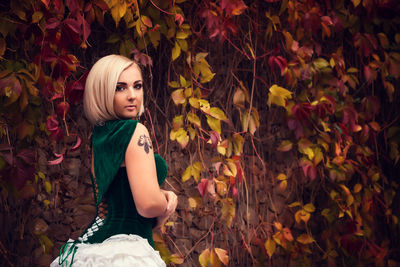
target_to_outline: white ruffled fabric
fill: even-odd
[[[147,240],[137,235],[118,234],[110,237],[101,243],[92,244],[80,243],[76,244],[77,249],[74,257],[72,267],[104,267],[108,266],[129,267],[134,266],[165,267],[166,265],[160,256],[159,252],[153,249],[150,245]],[[62,266],[70,266],[72,258],[72,252],[63,263]],[[50,267],[61,266],[58,264],[59,258],[58,257],[51,263]],[[69,242],[73,242],[73,240],[69,240]]]

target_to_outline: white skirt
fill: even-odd
[[[159,252],[153,249],[150,245],[147,240],[137,235],[118,234],[110,237],[101,243],[89,244],[76,242],[77,249],[74,258],[71,252],[61,266],[70,266],[72,258],[73,258],[72,266],[99,267],[113,266],[124,267],[138,266],[165,267],[166,265],[160,256]],[[60,266],[59,263],[59,256],[51,263],[50,267]],[[61,257],[63,258],[67,255],[68,251]],[[68,242],[73,242],[73,240],[69,240]]]

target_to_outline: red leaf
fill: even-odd
[[[53,101],[57,99],[63,98],[63,95],[59,93],[57,93],[53,95],[50,100]]]
[[[210,139],[213,147],[215,148],[218,146],[218,142],[222,139],[221,138],[218,132],[214,131],[210,131]]]
[[[48,165],[55,165],[59,164],[63,161],[64,157],[64,154],[60,154],[54,153],[54,154],[57,158],[57,159],[50,161],[48,161]]]
[[[91,2],[93,2],[93,4],[94,4],[104,11],[109,10],[109,6],[107,4],[104,0],[95,0]]]
[[[82,15],[79,15],[79,19],[83,29],[83,40],[81,41],[85,42],[90,34],[91,32],[90,24],[86,21]]]
[[[35,163],[35,155],[33,151],[28,149],[22,149],[17,155],[17,157],[21,159],[26,163],[31,165],[31,164]]]
[[[78,136],[77,137],[77,141],[75,145],[71,148],[71,150],[75,150],[79,148],[82,142],[81,138]]]
[[[69,110],[69,108],[70,106],[68,102],[63,101],[61,102],[57,105],[57,107],[56,111],[57,115],[61,118],[64,118],[64,114],[67,114]]]
[[[205,195],[207,187],[208,180],[206,179],[201,179],[201,182],[197,185],[199,186],[197,186],[200,193],[202,197]]]
[[[78,21],[74,19],[68,18],[63,21],[63,24],[69,28],[69,29],[78,34],[82,33],[81,32],[80,25],[81,25]]]
[[[49,131],[56,131],[58,128],[59,122],[55,119],[55,115],[54,115],[50,117],[49,117],[46,122],[46,126]]]
[[[73,14],[77,13],[80,9],[79,4],[77,1],[78,0],[66,0],[66,5],[72,14]]]
[[[49,6],[50,0],[41,0],[41,1],[46,7],[48,10]]]
[[[238,196],[238,191],[236,187],[234,185],[232,188],[232,193],[234,198],[236,199]]]
[[[175,21],[177,21],[179,26],[181,26],[184,21],[184,19],[182,15],[177,13],[175,16]]]
[[[19,160],[16,161],[15,171],[14,175],[12,177],[13,182],[17,189],[21,189],[25,184],[27,180],[33,180],[34,176],[35,168],[33,165],[28,165]]]
[[[53,29],[57,28],[60,24],[60,21],[56,18],[50,18],[47,22],[46,29]]]

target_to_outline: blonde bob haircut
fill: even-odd
[[[140,68],[137,63],[130,59],[119,55],[109,55],[100,59],[94,64],[89,73],[86,81],[83,99],[84,110],[86,118],[93,124],[101,124],[109,120],[120,119],[116,114],[114,110],[114,96],[118,80],[121,74],[124,70],[132,65],[136,66],[141,73]],[[138,115],[139,117],[144,111],[144,99],[142,102]]]

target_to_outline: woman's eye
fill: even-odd
[[[134,88],[139,90],[142,89],[143,85],[142,87],[142,84],[136,84],[134,87]]]
[[[116,86],[116,91],[120,91],[124,90],[124,87],[119,85]]]

